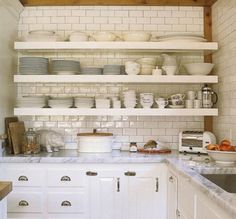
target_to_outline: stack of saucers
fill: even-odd
[[[73,106],[73,98],[71,97],[58,97],[56,98],[52,98],[48,100],[48,106],[52,108],[69,108]]]
[[[124,92],[123,91],[124,102],[124,106],[127,108],[133,108],[135,107],[137,102],[136,101],[136,94],[134,90],[129,90]]]
[[[41,108],[45,106],[46,104],[46,98],[43,96],[25,96],[21,97],[18,97],[16,103],[16,107],[22,108],[26,107],[27,108]]]
[[[95,99],[96,108],[104,108],[105,109],[110,108],[110,99],[106,98],[98,97]]]
[[[101,75],[103,71],[103,69],[102,68],[90,67],[85,67],[87,68],[83,68],[81,71],[81,74],[86,75]]]
[[[74,99],[74,103],[75,107],[80,108],[93,108],[94,106],[94,98],[92,97],[77,97],[75,98]]]
[[[52,60],[51,65],[51,70],[52,74],[65,75],[70,75],[79,74],[80,72],[80,63],[79,61],[69,60]]]
[[[121,73],[121,65],[104,65],[103,74],[106,75],[120,75]]]
[[[29,75],[41,75],[48,74],[48,67],[49,61],[47,58],[39,57],[21,57],[19,60],[19,72],[20,74]]]

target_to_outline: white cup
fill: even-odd
[[[162,69],[153,69],[152,71],[152,75],[157,75],[155,76],[162,75]]]
[[[162,100],[158,101],[158,99],[156,102],[158,106],[158,108],[163,109],[168,105],[168,101]]]
[[[177,66],[162,66],[162,69],[165,71],[166,75],[175,75],[177,70]]]
[[[190,99],[186,100],[185,99],[185,104],[186,108],[193,108],[194,106],[194,100],[188,100]]]
[[[197,92],[197,98],[198,100],[202,100],[202,91],[201,90]]]
[[[113,108],[121,108],[121,101],[120,100],[117,100],[113,101]]]
[[[193,100],[197,97],[197,93],[194,91],[188,91],[187,94],[187,99],[192,100]]]
[[[166,101],[166,99],[162,97],[157,98],[155,99],[156,103],[158,101]]]
[[[194,108],[202,108],[202,100],[197,99],[195,100],[194,101]]]

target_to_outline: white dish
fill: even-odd
[[[127,33],[124,33],[123,36],[124,41],[128,41],[141,42],[150,41],[151,35],[150,33],[142,32],[131,32]]]
[[[208,41],[202,36],[197,34],[168,34],[168,35],[157,37],[157,41],[175,41],[179,42],[177,41],[193,42],[204,42]]]
[[[233,151],[234,152],[226,151],[221,151],[207,150],[208,155],[218,164],[225,165],[230,165],[235,164],[236,160],[236,150],[235,152]]]
[[[178,109],[186,107],[183,105],[169,105],[169,108]]]
[[[187,71],[190,75],[205,75],[209,74],[212,70],[214,66],[214,64],[212,63],[190,63],[188,64],[184,64],[184,66]]]

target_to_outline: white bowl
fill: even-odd
[[[116,37],[116,35],[110,32],[103,31],[101,32],[97,32],[93,34],[93,38],[97,41],[105,41],[103,42],[108,41],[115,41]]]
[[[209,74],[212,70],[214,66],[214,64],[210,63],[190,63],[188,64],[184,64],[184,66],[186,70],[189,73],[187,74],[194,75],[205,75]]]
[[[140,32],[131,32],[129,33],[124,33],[123,36],[124,41],[135,41],[137,42],[140,41],[138,42],[143,41],[150,41],[151,35],[150,33]]]
[[[177,66],[162,66],[162,69],[165,71],[166,75],[174,75],[178,72],[176,72],[177,70]]]
[[[235,163],[236,161],[236,151],[234,152],[233,150],[232,152],[228,151],[221,151],[207,150],[208,155],[214,160],[215,160],[216,163],[224,165],[231,165]]]
[[[146,57],[138,59],[136,61],[141,64],[143,65],[144,64],[155,66],[156,66],[157,62],[157,60],[158,59],[149,57]]]

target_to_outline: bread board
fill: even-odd
[[[169,149],[159,149],[161,150],[153,149],[147,149],[141,148],[137,150],[139,151],[138,152],[142,153],[151,154],[166,154],[171,153],[171,150]]]

